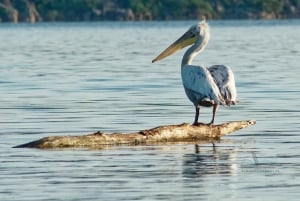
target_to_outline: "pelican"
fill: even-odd
[[[186,32],[153,60],[152,63],[163,59],[178,51],[179,50],[191,45],[191,47],[187,49],[182,59],[181,66],[181,76],[184,89],[186,94],[189,99],[195,106],[195,117],[193,125],[198,125],[198,121],[200,110],[200,106],[209,107],[213,107],[212,113],[212,119],[209,124],[210,125],[214,124],[215,114],[219,105],[227,105],[225,106],[235,105],[236,101],[236,91],[234,75],[230,67],[223,65],[214,65],[210,67],[192,65],[192,62],[196,55],[200,53],[204,49],[208,42],[210,37],[209,26],[205,21],[202,21],[197,24],[190,27],[187,32]]]

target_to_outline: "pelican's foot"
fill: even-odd
[[[212,126],[214,125],[214,122],[213,121],[212,121],[209,123],[205,125]]]
[[[195,123],[195,122],[191,125],[195,126],[206,125],[205,123],[197,123],[199,122]]]

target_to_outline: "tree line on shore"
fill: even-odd
[[[91,21],[114,20],[122,21],[137,20],[180,20],[199,19],[203,18],[210,19],[275,19],[300,18],[300,0],[0,0],[0,22],[12,22],[16,23],[21,22],[33,22],[70,21]]]

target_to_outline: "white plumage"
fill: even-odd
[[[213,116],[210,124],[213,124],[216,111],[219,105],[234,105],[236,102],[236,91],[234,75],[230,67],[223,65],[215,65],[208,68],[201,66],[192,65],[193,58],[202,51],[207,44],[210,37],[208,25],[204,20],[196,25],[192,26],[188,31],[165,50],[151,62],[154,62],[162,59],[189,45],[192,45],[185,53],[182,60],[181,71],[182,82],[187,96],[194,105],[196,110],[194,125],[198,125],[198,121],[200,106],[213,107]]]
[[[201,102],[205,102],[208,104],[224,104],[224,101],[222,97],[219,89],[215,82],[213,77],[208,69],[204,67],[200,66],[185,65],[181,69],[182,82],[185,90],[186,94],[191,102],[196,106]]]
[[[214,81],[218,87],[219,90],[223,99],[224,99],[226,105],[231,106],[229,105],[234,105],[236,102],[237,92],[236,94],[235,80],[233,72],[230,67],[223,65],[215,65],[208,68],[208,69],[214,79]]]

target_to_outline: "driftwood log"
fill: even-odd
[[[47,137],[21,145],[16,146],[13,148],[40,148],[42,149],[76,147],[95,148],[110,145],[129,145],[148,144],[155,143],[178,142],[189,142],[198,141],[217,140],[221,137],[243,128],[245,128],[255,124],[256,120],[249,120],[245,121],[237,121],[229,122],[218,125],[212,125],[200,124],[196,126],[185,123],[178,125],[173,125],[161,126],[150,129],[128,134],[120,133],[105,134],[99,131],[95,133],[81,136],[57,136]]]

